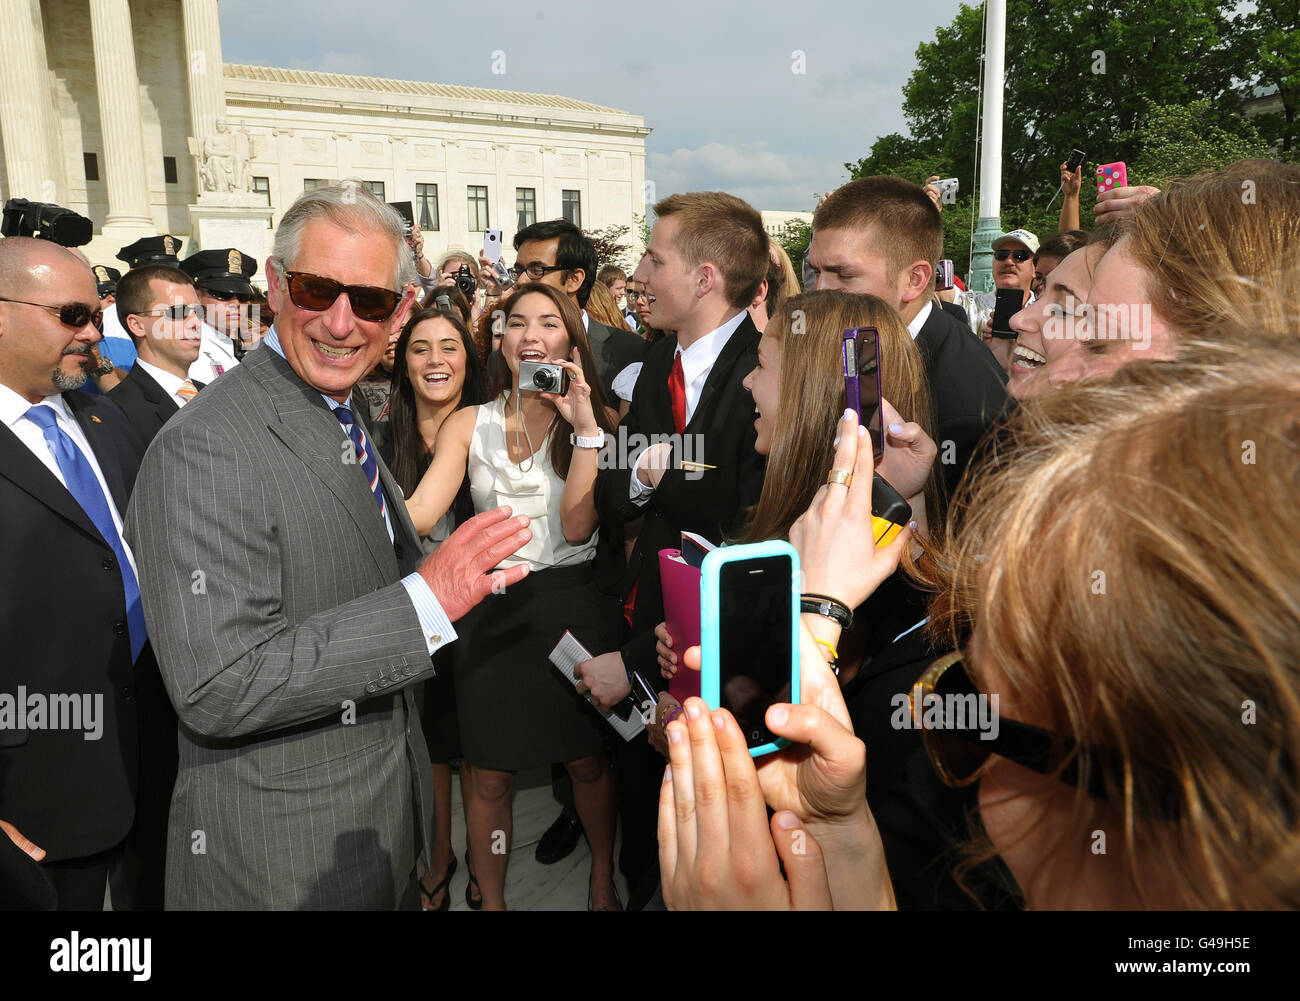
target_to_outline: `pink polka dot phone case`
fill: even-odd
[[[1096,173],[1098,195],[1113,189],[1127,186],[1127,174],[1125,162],[1119,161],[1098,166]]]

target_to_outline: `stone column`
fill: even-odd
[[[225,117],[225,102],[223,78],[223,65],[217,0],[184,0],[182,4],[190,115],[192,135],[200,141],[215,132],[215,121]]]
[[[64,183],[64,167],[58,155],[60,128],[55,117],[39,0],[0,0],[0,54],[0,115],[0,131],[3,135],[8,189],[5,196],[66,203],[69,194]]]
[[[150,205],[141,113],[141,102],[128,0],[90,0],[91,27],[105,161],[104,168],[109,210],[104,229],[127,233],[134,231],[153,233],[154,227]]]

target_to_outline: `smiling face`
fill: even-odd
[[[616,306],[622,308],[622,302],[626,289],[626,282],[622,279],[616,279],[610,286],[610,292]]]
[[[268,299],[277,319],[275,325],[287,362],[308,385],[343,403],[356,383],[384,356],[392,330],[399,329],[411,304],[409,293],[387,321],[366,321],[354,315],[347,293],[341,294],[328,309],[319,312],[297,307],[289,297],[287,281],[275,267],[268,269]],[[397,267],[397,245],[384,234],[368,229],[347,230],[326,219],[314,219],[303,226],[297,260],[284,263],[287,270],[326,277],[341,283],[392,289]]]
[[[557,359],[568,360],[572,349],[567,328],[556,304],[547,296],[540,294],[520,294],[506,319],[500,350],[512,374],[512,384],[517,384],[520,362],[549,362]]]
[[[755,451],[762,455],[768,455],[771,449],[779,399],[779,378],[781,359],[781,342],[764,333],[758,348],[758,365],[743,379],[743,385],[754,398],[756,415],[756,436]]]
[[[433,317],[418,324],[413,330],[406,346],[405,357],[407,372],[416,397],[436,407],[459,402],[466,377],[467,357],[460,333],[449,321],[438,317]]]
[[[1090,285],[1092,267],[1100,256],[1102,248],[1096,245],[1076,250],[1050,272],[1038,299],[1015,314],[1010,321],[1010,327],[1017,333],[1007,391],[1016,399],[1027,399],[1042,395],[1053,387],[1079,378],[1083,372],[1083,339],[1090,336],[1085,307]]]
[[[81,388],[87,382],[91,348],[101,340],[101,333],[89,322],[76,330],[64,324],[55,312],[35,306],[0,301],[0,381],[33,404],[53,394]],[[81,302],[93,312],[100,306],[92,271],[61,248],[53,246],[31,248],[21,279],[12,286],[0,290],[0,296],[57,306]]]
[[[693,308],[697,301],[698,269],[688,268],[685,259],[677,245],[680,222],[674,215],[657,220],[645,253],[637,267],[634,277],[646,297],[646,310],[642,319],[649,325],[660,330],[677,330],[686,326]],[[640,302],[637,307],[638,315],[643,315]]]

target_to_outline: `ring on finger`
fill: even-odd
[[[829,472],[826,483],[831,484],[837,484],[846,486],[850,486],[853,476],[852,472],[837,469],[833,469]]]

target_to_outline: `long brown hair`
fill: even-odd
[[[458,314],[426,308],[411,315],[402,329],[395,351],[388,419],[391,458],[385,457],[396,481],[407,497],[412,495],[431,459],[419,432],[414,388],[411,382],[406,360],[406,352],[413,333],[420,324],[432,320],[444,320],[456,330],[466,353],[465,378],[456,410],[484,402],[483,371],[469,330]]]
[[[781,344],[779,399],[763,488],[744,537],[746,541],[786,538],[791,526],[807,509],[830,471],[833,458],[831,445],[846,404],[841,356],[843,331],[852,327],[874,326],[879,334],[882,392],[905,420],[915,421],[934,439],[935,421],[924,362],[900,316],[882,300],[871,295],[825,290],[784,297],[764,333]],[[927,519],[932,536],[941,530],[938,468],[934,468],[925,489]]]
[[[526,295],[539,294],[546,296],[555,306],[564,323],[571,347],[577,347],[585,379],[590,387],[592,409],[598,424],[605,432],[613,434],[615,423],[605,402],[598,371],[578,309],[565,293],[548,285],[532,282],[518,288],[507,297],[500,307],[505,323],[519,300]],[[574,447],[567,433],[557,433],[560,425],[565,423],[557,411],[548,428],[549,448],[549,459],[557,475],[562,479],[567,477]],[[491,366],[489,398],[494,399],[512,389],[512,372],[502,358],[500,364]]]
[[[1023,404],[1011,422],[1009,438],[953,497],[946,550],[951,582],[931,603],[931,627],[943,643],[963,645],[975,631],[981,658],[1004,677],[1003,699],[1064,742],[1073,741],[1084,788],[1091,764],[1077,748],[1099,745],[1120,755],[1122,771],[1106,775],[1107,805],[1076,792],[1049,860],[1029,881],[1053,887],[1082,877],[1088,831],[1107,830],[1128,891],[1141,906],[1172,908],[1300,908],[1300,540],[1290,513],[1300,489],[1300,350],[1294,336],[1246,343],[1247,326],[1209,340],[1186,341],[1176,361],[1133,361],[1107,382],[1083,381]],[[1180,802],[1174,818],[1148,799],[1136,777],[1153,766],[1171,775]],[[972,861],[994,854],[986,840],[972,848]],[[1025,831],[1036,831],[1048,815],[1044,808]]]
[[[586,304],[586,311],[591,318],[604,325],[617,330],[626,328],[626,323],[622,315],[619,311],[609,290],[602,282],[596,282]]]

